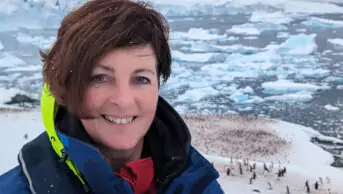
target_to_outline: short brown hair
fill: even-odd
[[[143,2],[134,2],[127,0],[90,0],[65,16],[58,31],[56,43],[53,46],[47,53],[41,52],[42,59],[44,63],[43,70],[43,77],[44,81],[48,86],[52,95],[56,98],[57,103],[65,105],[69,111],[77,113],[83,98],[84,92],[88,85],[90,80],[91,73],[97,60],[103,55],[108,52],[118,48],[130,47],[139,45],[150,44],[154,50],[157,58],[157,65],[158,79],[162,78],[162,82],[166,82],[171,72],[171,56],[168,42],[169,30],[166,19],[149,5]]]

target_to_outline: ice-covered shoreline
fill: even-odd
[[[225,191],[237,193],[251,193],[253,189],[257,189],[264,193],[286,193],[286,186],[290,188],[291,193],[305,193],[305,182],[309,180],[312,193],[327,193],[329,188],[332,193],[342,193],[343,191],[340,185],[340,181],[343,177],[343,169],[332,167],[333,157],[330,153],[324,150],[311,142],[311,138],[315,137],[324,140],[339,143],[343,143],[343,141],[338,139],[324,136],[310,128],[278,120],[250,116],[228,115],[222,115],[220,116],[186,116],[186,122],[190,127],[193,137],[194,145],[200,150],[207,155],[208,159],[214,162],[214,164],[221,173],[220,181]],[[244,160],[248,160],[250,165],[257,164],[256,174],[259,178],[250,185],[249,180],[253,174],[247,170],[248,166],[244,166],[243,175],[240,175],[238,163],[244,164]],[[278,179],[276,174],[279,169],[284,167],[288,168],[285,176]],[[325,181],[320,186],[320,190],[314,191],[313,184],[321,179]],[[263,172],[263,164],[266,164],[273,173],[267,173]],[[234,176],[226,176],[227,168],[230,168]],[[227,144],[223,141],[225,133],[231,135],[226,139]],[[231,146],[236,149],[228,154],[224,152],[229,151]],[[273,190],[269,190],[267,182],[272,184]],[[211,139],[207,143],[206,139]],[[235,133],[228,133],[230,131]]]

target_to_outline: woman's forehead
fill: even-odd
[[[95,64],[94,68],[96,69],[100,69],[106,71],[114,72],[116,68],[123,67],[144,68],[148,68],[148,69],[152,68],[155,69],[156,65],[156,56],[151,46],[147,45],[138,47],[130,48],[120,48],[107,53],[99,59],[99,61]]]

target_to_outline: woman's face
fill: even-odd
[[[135,147],[139,141],[143,138],[150,126],[155,115],[159,93],[158,86],[158,76],[156,70],[156,57],[150,44],[133,48],[121,48],[108,53],[102,57],[100,59],[93,69],[91,82],[85,92],[84,101],[84,108],[95,118],[89,119],[80,119],[87,132],[93,139],[97,143],[108,148],[118,150],[127,150]]]

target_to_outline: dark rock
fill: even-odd
[[[25,107],[25,103],[31,104],[31,105],[33,108],[35,104],[36,105],[39,101],[30,97],[26,95],[21,94],[17,94],[13,97],[12,97],[10,101],[6,102],[5,103],[5,104],[10,105],[18,104],[21,107]]]

